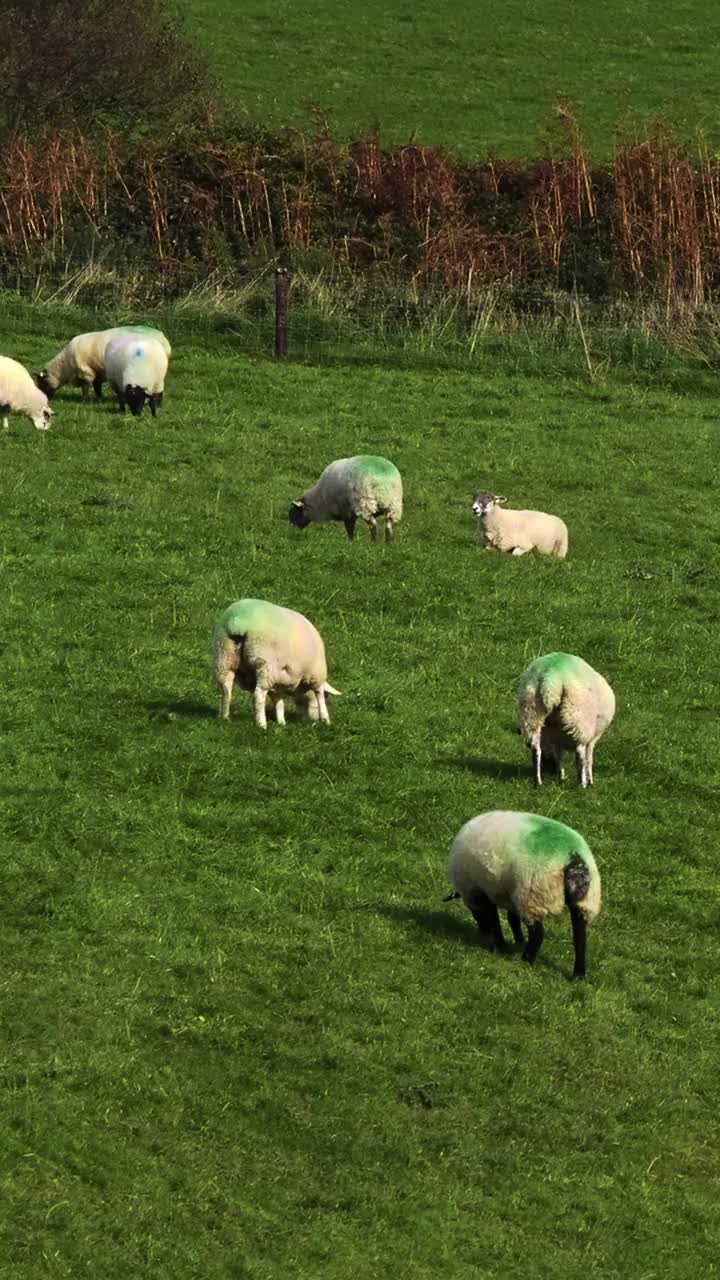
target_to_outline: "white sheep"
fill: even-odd
[[[218,618],[213,635],[214,672],[220,691],[220,717],[228,719],[234,683],[253,693],[255,723],[266,729],[266,702],[269,696],[278,724],[285,724],[284,698],[287,693],[293,694],[297,705],[303,707],[311,720],[329,723],[326,695],[340,695],[327,681],[327,666],[323,640],[313,624],[300,613],[262,600],[244,599],[229,606]]]
[[[554,652],[535,659],[523,673],[518,684],[519,731],[530,751],[537,784],[541,786],[543,767],[558,774],[563,780],[562,754],[566,749],[575,751],[578,780],[583,788],[593,784],[593,754],[596,743],[613,720],[616,705],[614,692],[606,679],[580,657],[562,652]]]
[[[383,456],[361,455],[334,461],[325,468],[315,485],[291,504],[288,521],[295,526],[303,529],[312,522],[343,521],[350,540],[354,538],[356,521],[360,517],[370,526],[372,540],[376,542],[378,535],[377,516],[385,516],[385,541],[392,542],[394,525],[402,519],[403,496],[402,481],[398,468]]]
[[[9,357],[0,356],[0,412],[3,428],[8,429],[8,415],[12,412],[23,413],[29,417],[38,430],[47,430],[54,411],[49,407],[47,395],[37,387],[31,375],[20,363]]]
[[[515,942],[523,946],[522,958],[532,965],[544,940],[544,918],[560,915],[566,905],[571,915],[575,957],[573,981],[586,976],[586,928],[598,915],[601,905],[601,886],[599,870],[584,838],[572,828],[548,818],[516,811],[495,811],[479,815],[464,824],[455,837],[449,855],[448,876],[454,891],[448,898],[461,897],[472,914],[481,932],[490,936],[498,950],[506,947],[497,908],[505,909]],[[527,942],[523,935],[522,922],[528,926]]]
[[[146,337],[151,336],[161,343],[168,357],[172,354],[170,344],[162,331],[146,326],[122,326],[76,335],[41,371],[36,378],[38,386],[51,399],[59,388],[69,383],[75,383],[81,386],[83,399],[87,398],[89,387],[93,387],[96,398],[100,399],[102,395],[102,385],[105,378],[105,351],[109,342],[119,334],[138,333]]]
[[[472,509],[479,521],[478,539],[485,546],[520,556],[533,550],[559,558],[565,558],[568,548],[568,527],[559,517],[542,512],[529,510],[502,509],[500,505],[507,499],[484,491],[479,491],[474,495]]]
[[[128,404],[134,417],[141,415],[146,399],[154,418],[163,398],[165,378],[168,366],[168,358],[164,347],[155,337],[131,332],[123,332],[115,335],[108,343],[105,350],[105,368],[107,378],[116,395],[122,413]]]

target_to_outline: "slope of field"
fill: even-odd
[[[615,128],[629,130],[662,117],[690,136],[700,126],[717,140],[716,87],[720,13],[708,0],[685,0],[665,7],[643,0],[631,5],[615,0],[598,5],[567,4],[560,0],[500,0],[469,6],[465,4],[371,0],[360,6],[339,5],[331,0],[311,0],[303,6],[254,0],[240,11],[233,0],[182,0],[182,5],[237,102],[262,122],[308,124],[307,102],[323,104],[341,133],[358,133],[379,122],[386,140],[405,142],[413,134],[421,143],[454,145],[470,157],[492,150],[505,157],[538,153],[552,107],[562,96],[572,100],[595,156],[609,152]]]
[[[17,1280],[44,1276],[322,1278],[521,1276],[603,1277],[712,1275],[717,1265],[717,1012],[720,990],[717,914],[717,624],[720,576],[716,402],[704,394],[513,375],[501,360],[478,371],[280,364],[240,355],[230,335],[201,345],[171,330],[175,351],[166,402],[157,421],[121,419],[110,404],[82,406],[75,391],[57,397],[55,427],[45,437],[15,418],[2,443],[2,763],[0,807],[3,859],[0,1257]],[[443,904],[448,843],[467,816],[494,807],[526,809],[565,820],[585,833],[604,875],[605,908],[589,939],[589,982],[572,986],[569,920],[552,925],[536,968],[488,952],[459,903]],[[270,598],[306,611],[325,635],[335,698],[327,731],[299,722],[255,730],[247,695],[237,693],[231,723],[216,721],[209,638],[216,613],[243,594]],[[611,678],[618,695],[618,719],[596,753],[596,788],[533,787],[514,725],[514,680],[531,657],[556,647],[580,653]],[[358,451],[388,453],[405,475],[407,512],[394,547],[349,544],[338,525],[291,531],[286,508],[329,459]],[[563,514],[572,534],[566,563],[479,552],[467,506],[478,484]],[[4,330],[2,348],[36,366],[90,318],[38,312]]]

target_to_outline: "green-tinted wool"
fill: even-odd
[[[357,459],[359,466],[369,475],[386,478],[397,475],[397,467],[387,459],[381,456],[371,455],[360,455]]]
[[[519,843],[522,850],[528,856],[551,860],[558,857],[576,853],[585,858],[590,852],[585,840],[578,832],[562,823],[548,818],[529,814],[524,816],[519,833]]]
[[[540,675],[556,675],[562,678],[577,673],[581,665],[581,660],[575,655],[563,652],[552,652],[539,658],[532,663],[528,669]]]
[[[253,629],[261,627],[265,630],[287,627],[287,613],[278,606],[266,601],[254,599],[244,599],[231,604],[217,619],[216,630],[222,630],[231,635],[242,635]]]

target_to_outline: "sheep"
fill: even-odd
[[[480,490],[474,495],[472,509],[479,521],[478,539],[485,546],[520,556],[534,549],[541,553],[564,559],[568,550],[568,528],[559,517],[542,512],[526,510],[501,509],[499,505],[505,502],[505,498]]]
[[[315,485],[303,493],[300,499],[293,501],[289,511],[289,522],[300,529],[312,522],[343,521],[350,541],[354,538],[356,521],[359,517],[369,525],[373,543],[377,541],[378,531],[376,516],[385,516],[385,541],[392,542],[394,525],[400,522],[402,515],[403,496],[401,476],[396,466],[382,456],[360,455],[334,461],[325,468]]]
[[[543,766],[563,779],[562,754],[564,750],[575,750],[578,781],[583,788],[593,785],[593,754],[596,743],[613,720],[616,705],[614,692],[606,679],[580,657],[562,652],[553,652],[536,659],[521,675],[518,686],[519,731],[530,751],[537,785],[541,785]]]
[[[141,415],[146,399],[154,418],[163,398],[165,377],[168,365],[168,359],[165,349],[157,338],[124,331],[115,335],[108,343],[105,350],[105,366],[107,379],[117,396],[120,411],[124,413],[126,405],[130,407],[132,414],[137,417]]]
[[[105,378],[105,352],[108,342],[118,335],[132,332],[156,338],[162,345],[168,357],[171,353],[171,347],[165,335],[159,330],[146,326],[122,326],[76,335],[36,376],[37,385],[51,400],[60,387],[71,382],[80,383],[84,401],[92,384],[96,399],[102,398],[102,385]]]
[[[533,965],[544,939],[543,921],[549,916],[558,916],[566,905],[571,915],[574,949],[573,981],[586,977],[586,927],[598,916],[601,905],[601,886],[599,870],[584,838],[570,827],[549,818],[517,811],[493,811],[476,816],[461,827],[449,851],[448,876],[454,891],[445,899],[462,898],[483,934],[488,934],[499,951],[506,947],[497,908],[504,908],[516,943],[523,946],[522,959]],[[527,924],[528,936],[525,941],[521,923]]]
[[[9,357],[0,356],[0,412],[3,429],[8,429],[8,416],[10,412],[26,413],[38,430],[48,430],[54,411],[49,407],[47,395],[37,387],[31,375],[20,363]]]
[[[341,695],[328,683],[325,650],[321,636],[309,620],[300,613],[262,600],[242,599],[229,606],[218,618],[213,635],[214,675],[220,690],[219,717],[228,720],[234,682],[253,694],[255,723],[264,730],[267,726],[266,701],[270,697],[278,724],[285,724],[284,695],[293,692],[297,705],[305,709],[310,720],[330,723],[325,695]]]

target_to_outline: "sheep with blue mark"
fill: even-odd
[[[168,357],[172,354],[170,344],[163,331],[147,326],[130,326],[126,325],[76,335],[68,343],[36,376],[37,384],[50,400],[62,386],[71,383],[80,384],[83,401],[92,386],[96,399],[101,399],[103,383],[106,377],[105,354],[108,343],[119,335],[133,333],[155,338],[163,347]]]
[[[105,365],[107,378],[117,397],[121,413],[128,406],[135,417],[140,416],[146,401],[154,418],[162,401],[168,364],[168,357],[162,343],[156,338],[135,333],[120,333],[110,340],[105,351]]]

